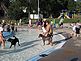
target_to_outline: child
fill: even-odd
[[[3,50],[5,47],[5,41],[3,39],[2,33],[3,29],[4,28],[0,27],[0,42],[2,45]]]
[[[77,23],[76,28],[76,36],[78,37],[80,33],[80,27]]]
[[[75,22],[72,26],[72,30],[73,30],[72,36],[76,36],[76,24]]]

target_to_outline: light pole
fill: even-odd
[[[40,12],[39,5],[39,0],[38,1],[38,22],[39,20],[39,10]]]
[[[29,20],[30,18],[30,0],[29,1]]]

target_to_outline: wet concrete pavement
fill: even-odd
[[[77,37],[73,37],[65,40],[67,40],[67,41],[63,46],[62,48],[51,53],[47,56],[39,60],[40,61],[81,61],[81,36]],[[63,30],[61,28],[60,32],[62,30],[63,32],[66,31],[68,33],[67,31],[70,29],[66,30],[63,29]],[[71,32],[70,30],[69,32]],[[69,33],[68,35],[70,35]]]
[[[0,49],[0,61],[25,61],[32,57],[45,50],[49,48],[54,48],[55,46],[56,45],[52,46],[48,45],[43,46],[42,43],[41,39],[37,37],[39,36],[37,35],[41,32],[39,32],[35,29],[29,29],[26,27],[21,27],[23,28],[20,27],[18,32],[16,33],[16,37],[19,38],[20,42],[20,45],[22,46],[16,46],[16,49],[13,48],[15,47],[9,48],[10,44],[9,42],[6,42],[6,48],[4,49]],[[60,36],[62,35],[57,35],[59,34],[55,35],[54,34],[53,41],[59,41],[64,39]]]

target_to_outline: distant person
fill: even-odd
[[[63,28],[63,24],[64,18],[65,17],[64,13],[61,13],[59,17],[57,18],[60,19],[59,24],[60,27]]]
[[[72,28],[73,33],[72,31],[72,36],[76,36],[76,23],[72,23],[74,24],[71,24]]]
[[[11,24],[11,29],[13,33],[15,30],[14,31],[15,25],[13,24]]]
[[[6,31],[6,23],[3,23],[2,25],[3,31]]]
[[[5,41],[4,41],[2,33],[3,29],[4,28],[0,27],[0,43],[2,44],[2,48],[5,48]]]
[[[31,27],[32,27],[32,21],[30,17],[28,26]]]
[[[38,20],[36,24],[39,29],[41,29],[43,23],[42,19],[39,19],[39,22]]]
[[[10,30],[10,24],[8,24],[7,27],[7,32],[10,32],[11,28]]]
[[[56,22],[54,18],[52,21],[51,19],[51,24],[53,28],[56,28]]]
[[[79,25],[81,29],[81,24],[79,19],[77,22],[77,25]]]
[[[16,26],[15,28],[15,32],[17,32],[18,31]]]
[[[80,34],[80,27],[77,22],[76,27],[76,36],[78,37]]]
[[[63,28],[63,23],[64,19],[62,18],[61,17],[59,24],[60,27]]]
[[[51,24],[53,27],[54,22],[53,24],[53,20],[51,20]]]

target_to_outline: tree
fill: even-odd
[[[41,0],[40,5],[40,9],[42,12],[44,14],[48,16],[53,15],[56,17],[59,16],[59,12],[65,7],[61,4],[59,4],[61,3],[56,0]],[[58,9],[58,7],[59,7],[59,8]]]
[[[21,18],[23,14],[22,9],[20,9],[21,5],[21,2],[18,0],[16,1],[11,4],[10,5],[8,10],[8,14],[11,19],[16,19],[16,20]]]
[[[39,7],[40,5],[40,14],[41,12],[44,16],[45,17],[49,17],[51,15],[55,16],[53,17],[58,17],[59,16],[61,11],[66,9],[66,10],[70,11],[76,9],[81,10],[80,6],[81,8],[81,2],[76,2],[73,0],[39,0],[40,2]],[[33,13],[33,9],[35,12],[36,13],[38,13],[38,0],[0,0],[0,2],[3,1],[8,10],[8,14],[10,18],[15,19],[19,18],[17,19],[24,17],[24,15],[26,16],[27,15],[28,17],[28,13]],[[26,11],[26,13],[23,13],[22,9],[23,10],[24,9],[27,8]]]

